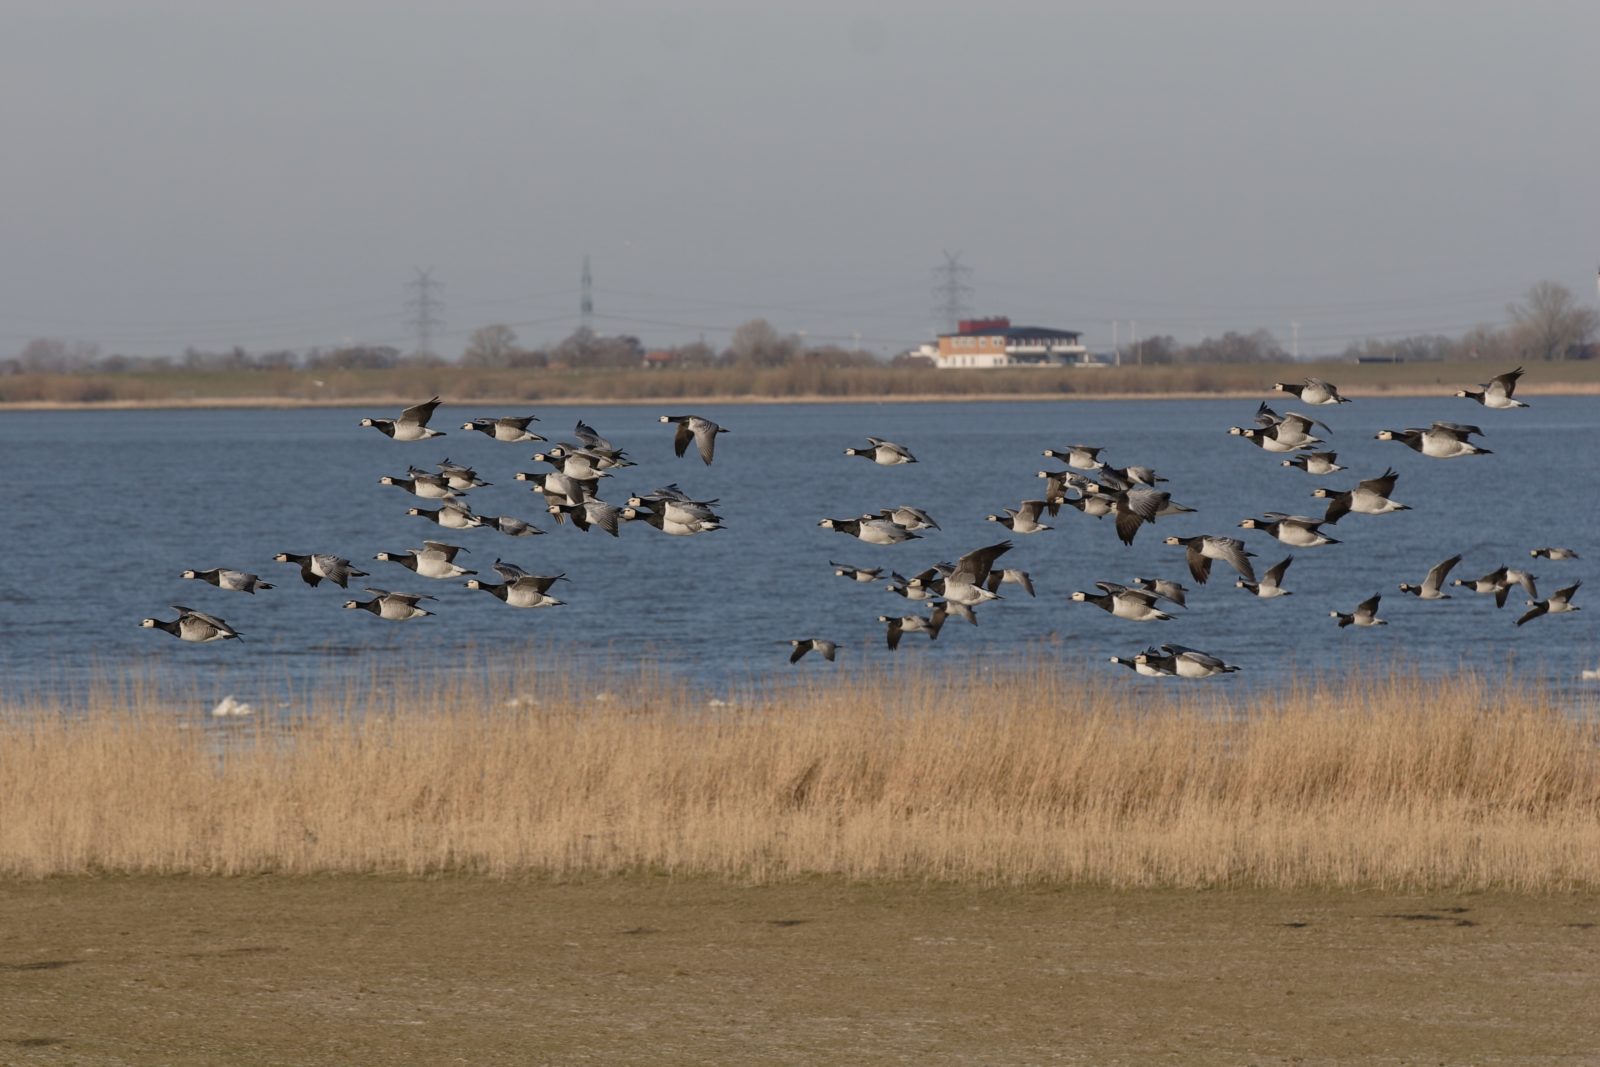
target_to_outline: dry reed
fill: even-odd
[[[940,398],[1075,397],[1158,395],[1259,394],[1275,381],[1298,381],[1309,373],[1328,377],[1353,395],[1416,391],[1445,392],[1482,381],[1489,369],[1479,362],[1424,362],[1376,365],[1332,360],[1313,363],[1195,364],[1068,369],[962,371],[896,366],[827,368],[804,362],[778,367],[638,369],[486,369],[455,366],[315,371],[170,371],[126,373],[39,373],[0,375],[0,404],[225,404],[278,400],[288,405],[411,401],[420,396],[513,398],[531,403],[581,400],[587,402],[689,399],[732,401],[752,398],[834,400],[934,397]],[[1600,381],[1600,361],[1563,361],[1540,365],[1537,381],[1524,383],[1523,392],[1592,391]]]
[[[677,685],[641,677],[620,698],[597,701],[592,683],[515,668],[466,676],[406,679],[383,693],[349,694],[291,721],[215,724],[136,687],[78,708],[12,708],[0,721],[0,875],[29,877],[96,872],[297,873],[378,871],[588,875],[647,870],[763,881],[809,875],[1019,884],[1506,889],[1540,891],[1600,886],[1600,721],[1592,708],[1561,707],[1541,691],[1508,688],[1469,674],[1433,681],[1399,674],[1328,685],[1309,681],[1266,696],[1230,699],[1207,687],[1095,685],[1043,661],[986,676],[892,672],[805,683],[720,707]]]

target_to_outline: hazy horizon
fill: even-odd
[[[436,350],[454,356],[474,327],[503,321],[531,346],[557,340],[577,328],[581,261],[592,258],[596,329],[663,345],[704,338],[718,347],[746,319],[886,353],[916,345],[937,330],[932,270],[949,249],[971,268],[969,311],[1082,331],[1093,348],[1109,346],[1113,321],[1190,340],[1229,329],[1269,328],[1286,347],[1298,321],[1301,353],[1336,352],[1361,337],[1460,331],[1504,319],[1504,304],[1547,277],[1592,303],[1600,237],[1592,108],[1600,82],[1600,7],[1577,4],[1127,5],[742,5],[696,1],[669,5],[469,4],[454,8],[352,2],[225,9],[206,3],[12,5],[0,18],[0,127],[5,133],[1,359],[37,336],[91,341],[107,352],[158,354],[242,345],[253,350],[358,342],[414,346],[401,287],[423,266],[445,285]]]

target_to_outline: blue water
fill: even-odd
[[[994,403],[695,405],[727,428],[713,466],[674,455],[657,407],[538,408],[541,431],[556,440],[581,416],[638,461],[602,486],[611,502],[674,481],[699,498],[720,498],[726,531],[679,539],[633,524],[618,539],[555,525],[514,471],[543,469],[528,458],[538,446],[506,445],[455,428],[471,416],[527,412],[445,404],[434,419],[447,438],[399,444],[356,424],[377,409],[0,413],[0,441],[11,472],[5,562],[0,572],[0,677],[13,697],[138,671],[197,693],[272,699],[282,688],[401,665],[443,667],[513,654],[558,668],[646,660],[709,690],[788,668],[789,638],[825,635],[845,648],[835,669],[811,657],[792,670],[857,669],[886,661],[992,664],[1042,649],[1074,668],[1133,686],[1192,684],[1143,680],[1105,660],[1163,640],[1207,649],[1244,669],[1209,686],[1268,687],[1291,673],[1396,664],[1436,673],[1466,664],[1574,690],[1579,670],[1599,663],[1595,609],[1514,626],[1523,598],[1517,590],[1504,610],[1462,589],[1449,601],[1422,604],[1395,589],[1457,551],[1466,557],[1452,577],[1476,577],[1503,563],[1531,568],[1544,592],[1593,576],[1600,505],[1600,421],[1592,398],[1535,398],[1531,409],[1499,413],[1446,397],[1370,400],[1319,410],[1347,472],[1317,479],[1225,432],[1251,422],[1254,400]],[[1112,463],[1154,465],[1194,515],[1164,518],[1124,548],[1110,524],[1065,508],[1049,532],[1020,538],[1002,564],[1031,571],[1039,597],[1003,586],[1004,602],[981,607],[978,628],[952,618],[937,643],[911,635],[891,654],[876,616],[918,608],[883,589],[834,577],[828,561],[911,572],[1009,536],[984,515],[1041,493],[1042,448],[1100,443]],[[490,578],[497,555],[540,573],[566,572],[560,609],[516,610],[457,581],[430,581],[372,555],[417,546],[426,537],[468,546],[458,561]],[[377,480],[450,456],[495,484],[467,496],[475,510],[536,520],[545,536],[513,539],[489,530],[445,531],[404,511],[423,502]],[[1401,475],[1394,496],[1414,510],[1384,517],[1349,515],[1331,532],[1345,544],[1295,551],[1236,523],[1265,510],[1320,515],[1314,486],[1347,487],[1392,465]],[[351,584],[436,594],[438,617],[398,624],[340,608],[349,595],[327,583],[313,590],[273,554],[336,552],[372,574]],[[1259,571],[1291,552],[1290,597],[1261,602],[1233,586],[1234,573],[1218,564],[1209,585],[1196,588],[1166,534],[1238,535],[1256,554]],[[1190,607],[1171,623],[1131,623],[1067,599],[1071,591],[1138,575],[1165,575],[1191,585]],[[943,527],[905,545],[878,548],[816,526],[818,521],[904,503],[925,507]],[[1439,462],[1374,438],[1377,429],[1425,425],[1435,418],[1479,423],[1495,455]],[[225,617],[246,639],[198,647],[137,625],[142,616],[170,617],[175,602]],[[184,568],[253,570],[278,588],[249,597],[178,577]],[[842,454],[871,434],[906,444],[921,462],[887,469]],[[1380,591],[1386,628],[1339,630],[1328,616]],[[1528,549],[1552,543],[1580,550],[1577,562],[1530,560]]]

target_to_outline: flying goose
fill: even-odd
[[[1233,426],[1228,429],[1229,434],[1242,437],[1263,450],[1276,453],[1290,452],[1324,443],[1317,438],[1295,439],[1286,442],[1279,440],[1273,430],[1256,427],[1246,428]]]
[[[1238,524],[1240,528],[1262,530],[1290,547],[1306,548],[1343,543],[1337,539],[1328,536],[1320,530],[1320,526],[1330,520],[1291,515],[1279,512],[1266,512],[1261,519],[1247,518]]]
[[[611,442],[599,434],[593,428],[580,420],[575,424],[574,433],[585,448],[607,452],[619,452]]]
[[[1258,598],[1267,599],[1290,595],[1293,593],[1281,586],[1288,567],[1294,562],[1291,555],[1276,564],[1264,573],[1259,582],[1250,581],[1243,578],[1236,580],[1235,587],[1246,589]]]
[[[1182,607],[1186,607],[1186,600],[1187,588],[1177,582],[1161,578],[1135,577],[1133,580],[1136,587],[1156,593],[1157,595]]]
[[[1468,441],[1468,435],[1480,435],[1484,432],[1478,427],[1446,422],[1434,422],[1428,429],[1410,428],[1400,431],[1385,429],[1374,436],[1378,440],[1399,442],[1425,456],[1444,459],[1475,455],[1493,454],[1492,452]]]
[[[493,528],[505,535],[518,537],[525,536],[542,535],[544,531],[523,520],[508,516],[480,516],[485,526]]]
[[[1302,453],[1280,462],[1282,466],[1297,468],[1310,474],[1320,476],[1337,472],[1347,469],[1337,463],[1337,453],[1328,451]]]
[[[877,464],[885,466],[902,465],[917,462],[916,458],[904,447],[895,443],[868,435],[869,446],[865,448],[847,448],[843,453],[848,456],[858,456],[870,459]]]
[[[577,481],[592,481],[611,476],[605,456],[583,449],[566,449],[558,445],[547,451],[532,454],[532,461],[549,463],[560,474]]]
[[[1101,608],[1116,617],[1132,621],[1168,621],[1174,617],[1155,606],[1159,595],[1149,590],[1131,588],[1115,583],[1098,581],[1094,584],[1104,592],[1097,595],[1079,590],[1072,593],[1069,599],[1075,602],[1088,603]]]
[[[1523,368],[1519,366],[1514,370],[1494,377],[1488,383],[1480,384],[1480,391],[1460,390],[1456,392],[1455,397],[1472,399],[1482,406],[1493,409],[1527,408],[1529,405],[1513,398],[1517,382],[1523,373]]]
[[[549,455],[558,458],[563,458],[570,454],[583,454],[597,471],[603,471],[637,466],[627,455],[625,451],[612,448],[602,448],[562,441],[552,445],[547,451]]]
[[[721,530],[720,519],[715,516],[705,519],[675,519],[665,510],[660,511],[635,507],[630,505],[622,508],[620,514],[621,519],[625,521],[643,521],[648,525],[666,534],[674,536],[687,536]]]
[[[560,504],[552,503],[547,506],[547,511],[559,521],[564,517],[570,517],[575,527],[586,532],[593,526],[598,526],[602,530],[614,537],[619,537],[618,525],[622,509],[593,498],[574,504]]]
[[[1451,585],[1471,588],[1473,592],[1480,594],[1491,594],[1495,596],[1497,608],[1503,607],[1506,601],[1510,585],[1508,578],[1508,568],[1503,565],[1477,579],[1455,579]]]
[[[908,579],[897,572],[891,572],[891,581],[885,585],[886,590],[913,601],[922,601],[936,599],[940,594],[939,587],[942,587],[943,578],[937,568],[930,568]]]
[[[1257,427],[1248,429],[1235,426],[1228,429],[1230,434],[1244,437],[1252,443],[1270,452],[1286,452],[1309,449],[1323,442],[1308,432],[1315,426],[1332,433],[1323,422],[1293,411],[1280,416],[1264,403],[1259,406],[1256,417]]]
[[[378,484],[397,487],[420,498],[431,499],[454,500],[454,491],[445,477],[412,468],[410,477],[381,476]]]
[[[989,576],[985,584],[985,588],[992,593],[998,592],[999,586],[1003,584],[1015,584],[1021,586],[1031,598],[1037,596],[1030,575],[1027,571],[1017,569],[991,569]]]
[[[597,479],[573,479],[557,470],[545,473],[516,472],[515,480],[533,482],[529,490],[544,496],[547,504],[576,504],[595,498],[599,484]]]
[[[946,618],[948,609],[945,604],[939,603],[934,605],[929,617],[910,615],[900,617],[878,616],[876,621],[886,624],[886,641],[888,649],[893,650],[897,648],[901,638],[906,633],[924,633],[932,640],[937,640],[939,633]]]
[[[1559,590],[1545,600],[1530,600],[1526,602],[1530,609],[1518,619],[1516,625],[1520,626],[1542,615],[1575,612],[1582,609],[1570,602],[1583,583],[1579,580],[1569,587]]]
[[[719,524],[723,519],[712,509],[719,501],[694,501],[685,496],[669,498],[655,495],[637,496],[628,498],[627,507],[652,511],[658,513],[668,522],[683,524]]]
[[[461,547],[433,540],[423,540],[423,549],[404,552],[380,552],[374,556],[374,560],[398,563],[424,577],[435,579],[448,579],[478,573],[474,570],[464,569],[453,562],[457,554],[467,550]]]
[[[319,554],[303,555],[281,552],[273,556],[276,562],[299,564],[301,576],[307,585],[315,587],[324,579],[331,581],[343,588],[347,588],[348,578],[369,576],[367,572],[354,568],[349,560],[330,554]]]
[[[411,442],[445,435],[442,431],[430,429],[426,425],[441,401],[438,395],[431,400],[404,409],[397,419],[363,418],[359,426],[375,428],[396,441]]]
[[[1148,651],[1135,657],[1136,662],[1141,661],[1162,671],[1182,678],[1197,679],[1209,678],[1222,674],[1238,672],[1241,668],[1226,663],[1220,658],[1202,651],[1175,644],[1163,644],[1160,656]]]
[[[1099,458],[1099,453],[1103,450],[1103,446],[1092,446],[1076,444],[1065,446],[1061,449],[1043,449],[1042,456],[1059,459],[1068,466],[1080,470],[1097,471],[1105,465]]]
[[[825,518],[817,522],[818,526],[855,537],[868,544],[888,545],[901,543],[922,536],[890,520],[870,517],[850,519]]]
[[[1115,512],[1116,501],[1111,497],[1106,495],[1092,493],[1083,496],[1057,498],[1058,503],[1073,507],[1088,517],[1102,518]]]
[[[452,529],[469,529],[487,525],[486,519],[473,513],[467,506],[456,503],[447,503],[436,509],[427,509],[415,507],[407,509],[407,515],[411,516],[422,517],[442,527]]]
[[[1321,405],[1349,403],[1348,399],[1340,395],[1336,386],[1317,377],[1306,377],[1304,384],[1274,383],[1274,391],[1292,394],[1305,403],[1311,405]]]
[[[943,576],[941,595],[953,604],[974,605],[989,600],[1003,599],[997,594],[985,587],[996,559],[1010,550],[1014,544],[1008,540],[967,552],[960,557],[955,565],[947,570],[943,566],[936,568]],[[919,582],[921,578],[914,578],[911,582]]]
[[[465,583],[467,588],[486,591],[504,602],[510,607],[527,609],[562,606],[566,603],[548,595],[548,591],[556,581],[567,580],[564,574],[549,576],[533,575],[514,565],[497,560],[494,568],[506,581],[502,584],[491,583],[473,579]]]
[[[375,595],[372,600],[362,601],[353,599],[345,602],[344,609],[364,609],[377,617],[390,621],[405,621],[435,614],[420,607],[418,602],[423,599],[434,600],[438,599],[430,595],[396,592],[367,587],[366,591]]]
[[[508,416],[497,418],[476,418],[462,425],[462,430],[473,430],[484,433],[496,441],[507,443],[543,442],[547,439],[528,430],[528,423],[540,420],[535,415],[527,416]]]
[[[940,529],[939,524],[923,509],[907,505],[900,505],[895,507],[880,509],[878,515],[914,532],[926,529]]]
[[[140,627],[161,629],[185,641],[196,643],[206,643],[219,640],[240,639],[241,635],[220,618],[182,606],[174,605],[173,609],[179,613],[178,618],[168,621],[148,617],[141,620]]]
[[[1095,473],[1094,480],[1098,483],[1116,490],[1125,490],[1138,486],[1154,487],[1158,483],[1169,480],[1159,476],[1153,468],[1148,466],[1137,466],[1117,467],[1102,465]]]
[[[1168,536],[1163,542],[1168,545],[1184,545],[1187,555],[1187,561],[1191,574],[1199,584],[1207,584],[1212,560],[1219,560],[1233,566],[1247,581],[1256,582],[1253,568],[1249,560],[1254,554],[1246,550],[1243,542],[1235,538],[1206,535],[1196,535],[1189,537]]]
[[[1379,619],[1376,614],[1381,597],[1381,593],[1361,602],[1352,613],[1341,613],[1336,610],[1330,611],[1330,616],[1338,620],[1337,625],[1342,628],[1352,625],[1360,627],[1368,627],[1388,624],[1385,620]]]
[[[1144,523],[1153,523],[1159,516],[1194,512],[1193,508],[1172,502],[1170,492],[1143,486],[1135,486],[1122,490],[1111,490],[1102,482],[1090,482],[1087,487],[1089,494],[1106,496],[1110,502],[1119,539],[1126,545],[1132,545],[1138,531]]]
[[[243,592],[253,594],[258,590],[271,589],[276,587],[263,581],[255,574],[222,568],[216,568],[207,570],[185,570],[180,576],[185,579],[201,580],[225,590]]]
[[[680,415],[676,416],[662,415],[658,420],[664,424],[676,424],[674,447],[676,456],[682,458],[692,440],[704,464],[708,465],[712,463],[717,434],[731,432],[711,420],[697,415]]]
[[[807,638],[805,639],[793,639],[788,642],[792,647],[792,651],[789,657],[789,663],[793,665],[808,653],[814,650],[829,662],[835,662],[837,646],[835,642],[819,638]]]
[[[881,577],[883,571],[882,567],[864,569],[829,561],[831,566],[835,567],[835,576],[845,577],[859,583],[866,583],[874,581]]]
[[[439,462],[436,466],[451,488],[456,491],[463,492],[476,488],[489,486],[493,484],[480,479],[474,469],[453,462],[447,457]],[[414,468],[410,473],[414,476],[418,473]]]
[[[1313,491],[1312,496],[1329,501],[1323,522],[1334,523],[1350,512],[1371,515],[1381,515],[1403,510],[1411,510],[1408,505],[1401,504],[1389,499],[1399,476],[1392,468],[1387,468],[1383,475],[1359,482],[1356,489],[1342,492],[1320,487]]]
[[[1506,567],[1505,579],[1507,586],[1520,585],[1531,599],[1537,599],[1538,595],[1535,584],[1537,580],[1536,576],[1522,570]]]
[[[1090,480],[1085,476],[1072,471],[1064,471],[1054,472],[1041,470],[1036,472],[1037,477],[1046,479],[1045,498],[1047,511],[1052,517],[1058,514],[1061,505],[1067,502],[1066,491],[1069,487],[1081,495],[1087,495],[1086,487]]]
[[[1398,585],[1399,590],[1426,600],[1450,599],[1450,595],[1441,591],[1444,582],[1449,573],[1463,558],[1459,553],[1438,563],[1431,568],[1420,585],[1403,582]]]
[[[1015,534],[1024,535],[1053,529],[1053,527],[1040,523],[1039,519],[1046,506],[1045,500],[1023,500],[1017,509],[1004,508],[1005,516],[992,514],[986,515],[986,521],[996,522],[1010,530]]]
[[[1143,676],[1150,677],[1172,677],[1176,672],[1164,666],[1165,658],[1159,656],[1155,647],[1148,647],[1145,651],[1130,659],[1114,656],[1109,657],[1109,662],[1124,666]]]
[[[1532,558],[1544,558],[1556,561],[1562,561],[1580,559],[1579,554],[1573,549],[1561,547],[1542,547],[1529,550]]]

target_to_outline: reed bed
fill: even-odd
[[[1351,395],[1450,391],[1482,381],[1492,369],[1479,362],[1457,361],[1373,365],[1329,360],[1303,363],[1225,364],[1214,363],[1069,369],[940,370],[926,367],[883,366],[832,368],[804,361],[778,367],[639,369],[480,369],[454,365],[366,370],[92,372],[0,375],[0,404],[161,406],[165,405],[409,403],[437,393],[456,400],[481,396],[530,402],[636,402],[681,399],[728,402],[755,399],[837,401],[897,398],[982,399],[1233,394],[1258,395],[1276,381],[1298,381],[1308,374],[1326,376]],[[1522,393],[1590,393],[1600,386],[1600,361],[1565,361],[1540,365],[1522,386]]]
[[[12,707],[0,719],[0,876],[30,877],[107,872],[216,874],[362,872],[591,876],[643,871],[761,881],[819,875],[1020,885],[1086,883],[1118,887],[1202,887],[1564,890],[1600,886],[1600,714],[1471,674],[1429,680],[1401,673],[1324,682],[1312,678],[1267,697],[1228,698],[1222,688],[1094,683],[1043,659],[990,674],[884,671],[768,689],[725,704],[648,675],[608,685],[519,666],[461,675],[400,678],[387,688],[348,689],[291,719],[214,722],[137,686],[109,687],[77,707]]]

